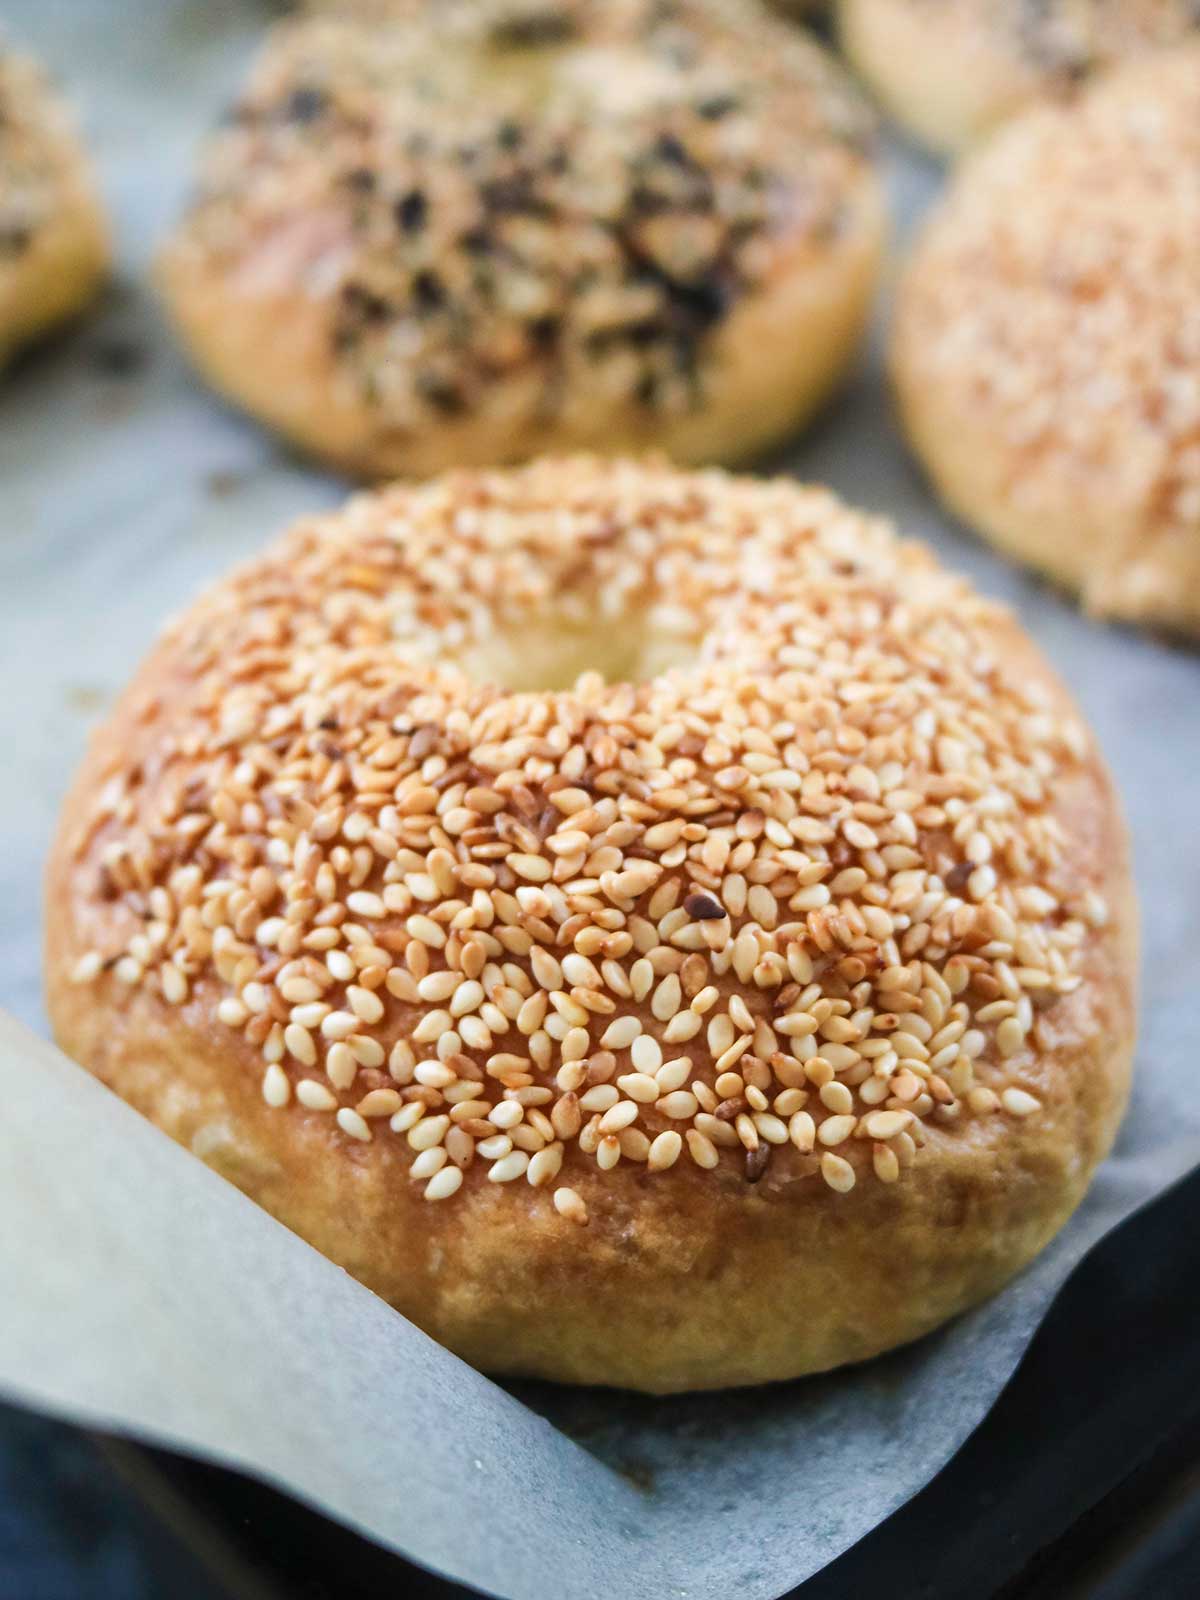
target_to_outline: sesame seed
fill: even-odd
[[[854,1187],[856,1179],[854,1168],[848,1162],[831,1151],[827,1151],[821,1156],[820,1167],[822,1176],[829,1187],[839,1193],[847,1193]]]
[[[308,1030],[292,1022],[284,1029],[284,1044],[289,1053],[304,1065],[311,1067],[316,1064],[317,1056],[315,1044]]]
[[[336,1120],[339,1126],[347,1135],[356,1140],[368,1142],[372,1139],[371,1130],[367,1122],[359,1112],[350,1108],[344,1107],[337,1112]]]
[[[93,950],[86,953],[78,959],[71,971],[71,981],[76,984],[86,984],[92,982],[102,970],[103,960],[99,952]]]
[[[996,1031],[996,1045],[1001,1056],[1008,1057],[1019,1051],[1025,1043],[1025,1031],[1018,1018],[1010,1016],[1000,1022]]]
[[[536,1152],[530,1159],[526,1174],[529,1184],[535,1187],[545,1186],[556,1178],[561,1168],[563,1159],[563,1146],[558,1143],[553,1143]]]
[[[900,1165],[896,1152],[884,1144],[875,1144],[873,1148],[873,1169],[879,1181],[886,1183],[895,1183],[900,1178]]]
[[[794,1113],[789,1121],[789,1137],[797,1149],[803,1153],[812,1152],[816,1136],[816,1125],[813,1118],[808,1112],[802,1110]]]
[[[818,1127],[818,1138],[822,1144],[832,1147],[842,1143],[853,1134],[856,1122],[854,1115],[835,1115],[825,1119]]]
[[[766,1112],[753,1113],[752,1119],[755,1129],[762,1140],[773,1145],[783,1145],[788,1142],[789,1134],[788,1127],[781,1119]]]
[[[679,1133],[673,1130],[668,1130],[659,1134],[651,1143],[647,1158],[647,1165],[651,1171],[665,1171],[675,1164],[683,1148],[683,1140]]]
[[[697,1166],[707,1171],[719,1166],[720,1158],[716,1147],[707,1136],[692,1127],[686,1131],[685,1137],[690,1155]]]
[[[864,1129],[868,1136],[875,1140],[886,1141],[905,1130],[913,1120],[911,1113],[906,1111],[878,1111],[864,1118]]]
[[[445,1166],[430,1179],[423,1192],[423,1198],[431,1202],[451,1198],[461,1187],[463,1180],[462,1170],[456,1166]]]
[[[619,1076],[616,1081],[618,1089],[631,1100],[641,1104],[651,1104],[659,1099],[663,1091],[658,1081],[646,1073],[637,1072]]]
[[[554,1205],[559,1214],[578,1225],[587,1225],[588,1215],[584,1201],[574,1189],[566,1186],[561,1186],[554,1191]]]
[[[415,1157],[409,1170],[410,1181],[416,1182],[426,1180],[441,1170],[447,1163],[447,1152],[442,1146],[435,1146],[420,1153]]]
[[[829,1111],[839,1114],[849,1114],[853,1109],[853,1097],[849,1089],[843,1084],[833,1079],[821,1086],[819,1096],[822,1103]]]
[[[641,1023],[636,1017],[626,1016],[615,1019],[606,1029],[600,1040],[602,1047],[611,1050],[620,1050],[629,1048],[641,1032]]]
[[[691,1121],[699,1109],[699,1104],[694,1093],[686,1090],[678,1090],[667,1094],[657,1101],[655,1109],[663,1116],[675,1120]]]
[[[384,1012],[383,1003],[375,993],[362,987],[351,985],[346,992],[347,999],[356,1018],[370,1025],[377,1023],[382,1019]]]
[[[417,1152],[428,1149],[442,1141],[449,1127],[449,1116],[439,1114],[423,1118],[410,1129],[407,1136],[410,1147]]]
[[[646,1074],[655,1074],[663,1061],[662,1051],[657,1041],[647,1034],[642,1034],[633,1040],[631,1051],[631,1059],[634,1066],[639,1072]]]
[[[165,963],[161,969],[161,982],[164,999],[171,1004],[181,1004],[188,996],[188,985],[185,976],[177,967],[170,963]]]
[[[619,1090],[613,1085],[602,1083],[588,1090],[579,1100],[579,1105],[582,1111],[592,1113],[603,1113],[615,1106],[620,1098]]]
[[[514,1148],[512,1139],[506,1134],[499,1133],[488,1137],[481,1138],[476,1146],[477,1153],[485,1159],[495,1161],[504,1157]]]
[[[1041,1102],[1031,1094],[1017,1088],[1008,1088],[1001,1092],[1000,1100],[1004,1109],[1013,1115],[1022,1118],[1032,1116],[1042,1109]]]
[[[689,1057],[679,1057],[666,1062],[655,1072],[655,1081],[660,1094],[666,1094],[683,1087],[693,1076],[693,1063]]]
[[[324,1084],[312,1079],[302,1079],[295,1085],[295,1094],[298,1101],[308,1109],[319,1111],[333,1111],[337,1106],[337,1099]]]
[[[748,1034],[742,1036],[737,1039],[716,1058],[715,1069],[719,1075],[730,1070],[753,1043],[752,1037]]]
[[[618,1164],[621,1158],[621,1151],[620,1142],[615,1134],[609,1133],[600,1138],[595,1154],[597,1163],[601,1170],[610,1171]]]
[[[360,1115],[366,1118],[390,1117],[398,1110],[401,1103],[400,1096],[396,1091],[388,1089],[376,1089],[367,1093],[355,1108]]]
[[[291,1084],[285,1072],[275,1063],[266,1068],[262,1081],[262,1096],[267,1105],[274,1107],[281,1107],[287,1105],[291,1097]]]
[[[494,1183],[504,1183],[511,1182],[525,1175],[530,1163],[530,1156],[521,1150],[513,1150],[493,1163],[488,1172],[488,1180]]]

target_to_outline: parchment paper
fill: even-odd
[[[1145,919],[1144,1020],[1134,1103],[1117,1149],[1076,1218],[1032,1269],[994,1301],[918,1346],[855,1371],[757,1392],[662,1401],[528,1385],[506,1391],[464,1367],[280,1227],[21,1026],[0,1023],[0,1394],[47,1410],[229,1462],[266,1477],[423,1564],[510,1600],[588,1600],[617,1588],[628,1597],[772,1600],[826,1563],[914,1493],[944,1463],[989,1408],[1066,1273],[1098,1236],[1200,1159],[1200,1098],[1194,1091],[1200,1035],[1200,657],[1092,623],[941,519],[908,464],[889,420],[875,349],[830,417],[776,464],[831,483],[854,502],[885,510],[1015,607],[1080,695],[1118,772],[1133,830]],[[58,802],[93,721],[120,687],[167,613],[306,509],[337,502],[345,487],[287,458],[262,432],[222,408],[191,378],[146,289],[147,258],[185,193],[192,149],[236,80],[269,9],[250,0],[5,0],[8,29],[57,68],[83,112],[119,230],[120,279],[98,315],[0,385],[0,636],[3,640],[3,849],[0,853],[0,1005],[44,1033],[39,991],[39,873]],[[936,188],[937,170],[898,148],[888,156],[898,212],[909,222]]]

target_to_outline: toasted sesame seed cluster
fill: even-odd
[[[930,400],[962,417],[987,438],[1003,512],[978,513],[989,492],[983,483],[952,496],[966,516],[1016,526],[1052,518],[1060,533],[1045,541],[1046,565],[1079,588],[1096,611],[1196,630],[1200,625],[1200,51],[1199,40],[1156,63],[1131,68],[1096,85],[1069,107],[1044,112],[1007,130],[960,175],[915,250],[899,303],[895,353],[896,373],[914,411]],[[942,444],[925,439],[922,453],[952,453],[957,446],[942,430]]]
[[[76,863],[74,982],[156,994],[191,1028],[227,1030],[280,1117],[322,1116],[348,1148],[401,1140],[430,1202],[482,1181],[549,1186],[564,1219],[588,1220],[571,1173],[694,1164],[718,1181],[758,1182],[773,1161],[844,1194],[863,1178],[894,1184],[919,1156],[928,1124],[1037,1117],[1040,1102],[1021,1083],[1044,1013],[1079,984],[1078,953],[1107,910],[1068,873],[1052,796],[1091,750],[1083,728],[997,655],[992,634],[1004,617],[924,552],[819,489],[576,458],[389,489],[307,522],[173,623],[119,713],[123,733],[69,848]],[[575,665],[582,645],[634,668],[624,682],[585,670],[568,688],[512,689],[490,676],[517,638]]]
[[[269,237],[287,239],[324,218],[332,242],[306,285],[328,308],[327,342],[346,392],[394,429],[409,430],[474,414],[490,387],[516,377],[530,382],[529,422],[618,403],[644,407],[648,416],[686,413],[703,399],[707,336],[768,273],[779,233],[822,245],[844,225],[847,190],[865,172],[868,118],[824,53],[750,0],[573,0],[552,6],[520,0],[380,5],[378,21],[355,16],[311,19],[277,29],[242,97],[207,153],[196,201],[173,250],[230,276]]]

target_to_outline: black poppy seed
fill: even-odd
[[[396,219],[403,232],[416,233],[424,226],[428,213],[428,202],[424,192],[417,187],[406,192],[396,203],[395,208]]]
[[[659,136],[655,145],[655,154],[662,161],[681,166],[688,167],[692,165],[692,158],[680,139],[674,133],[666,132]]]
[[[763,1143],[755,1149],[746,1151],[745,1164],[745,1172],[747,1181],[752,1184],[756,1183],[762,1178],[770,1161],[771,1145]]]
[[[447,416],[461,414],[465,408],[465,402],[459,390],[452,384],[433,373],[424,372],[417,375],[416,383],[417,391],[434,409]]]
[[[532,343],[539,349],[545,349],[554,344],[558,337],[561,327],[561,319],[553,315],[545,315],[533,319],[527,326],[529,336]]]
[[[576,30],[572,19],[549,5],[542,10],[523,15],[512,16],[497,23],[490,35],[493,46],[499,49],[512,50],[542,47],[566,42],[574,36]]]
[[[346,311],[355,318],[365,323],[377,323],[387,319],[389,313],[389,307],[387,301],[364,286],[351,282],[343,287],[341,296]]]
[[[638,183],[630,190],[629,203],[634,213],[640,216],[650,216],[660,214],[669,209],[669,199],[645,183]]]
[[[533,187],[531,177],[528,173],[518,173],[511,176],[492,180],[481,184],[480,195],[485,207],[496,212],[546,216],[551,214],[551,209],[544,199],[538,196]]]
[[[14,256],[21,253],[28,248],[32,238],[32,231],[28,226],[19,224],[0,225],[0,256]]]
[[[711,896],[702,892],[697,892],[686,896],[684,903],[684,909],[693,920],[721,920],[727,915],[724,907]]]
[[[613,331],[619,336],[623,334],[634,348],[648,348],[662,338],[662,327],[656,319],[644,319],[627,326],[624,330],[618,329]]]
[[[302,86],[295,89],[290,95],[284,105],[284,115],[287,120],[302,123],[308,123],[319,117],[328,107],[328,97],[323,90],[312,86]]]
[[[435,273],[428,269],[422,269],[416,273],[412,281],[412,292],[418,308],[424,312],[431,312],[440,308],[445,302],[445,292],[441,281]]]
[[[706,120],[719,120],[730,114],[738,108],[739,102],[736,96],[729,94],[713,95],[697,104],[698,114]]]

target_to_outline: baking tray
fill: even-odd
[[[797,1600],[843,1600],[874,1592],[909,1600],[1142,1600],[1200,1593],[1200,1234],[1192,1224],[1200,1204],[1200,1174],[1179,1183],[1108,1236],[1073,1273],[995,1408],[959,1453],[922,1493],[831,1566],[793,1592]],[[363,1600],[391,1591],[416,1600],[448,1600],[476,1592],[435,1578],[251,1478],[109,1436],[92,1436],[102,1461],[142,1506],[139,1515],[102,1483],[93,1491],[97,1510],[116,1511],[147,1572],[145,1594],[180,1600]],[[89,1570],[92,1585],[72,1595],[77,1600],[131,1600]],[[78,1517],[82,1486],[75,1482],[71,1499]]]

